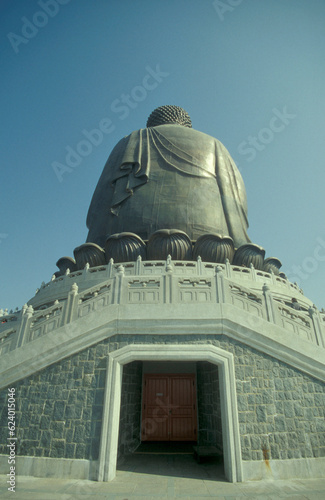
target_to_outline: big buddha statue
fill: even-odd
[[[87,242],[74,250],[75,259],[63,258],[57,262],[61,274],[68,270],[82,269],[86,264],[93,266],[105,264],[111,259],[115,262],[135,261],[138,257],[150,260],[161,260],[169,256],[177,260],[191,260],[199,258],[206,261],[223,263],[227,261],[236,265],[249,266],[277,273],[281,263],[275,258],[264,259],[265,252],[263,248],[250,242],[247,232],[248,226],[246,192],[242,177],[228,151],[217,139],[192,128],[191,120],[187,112],[178,106],[167,105],[156,108],[149,117],[146,128],[137,130],[125,137],[115,146],[108,159],[93,195],[87,218],[88,233]]]
[[[246,232],[248,226],[246,194],[242,178],[234,162],[226,148],[216,139],[206,134],[193,129],[188,113],[178,106],[160,106],[150,114],[147,123],[147,128],[137,130],[121,140],[114,148],[107,161],[93,196],[88,213],[87,224],[89,231],[87,241],[103,246],[108,235],[125,231],[132,231],[145,240],[157,230],[176,228],[185,232],[192,241],[205,234],[212,232],[232,237],[236,248],[250,241]]]

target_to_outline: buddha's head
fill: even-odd
[[[157,108],[151,113],[147,121],[147,127],[154,127],[159,125],[170,124],[178,124],[189,128],[193,128],[189,114],[182,108],[178,106],[170,105],[165,105]]]

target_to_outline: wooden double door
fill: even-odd
[[[196,391],[195,374],[145,374],[143,384],[142,421],[142,441],[197,441],[197,424]]]

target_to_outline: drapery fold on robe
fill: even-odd
[[[146,183],[150,177],[151,153],[154,149],[158,155],[169,165],[177,170],[189,175],[199,177],[216,177],[209,164],[205,159],[199,159],[191,155],[184,151],[161,133],[154,128],[148,128],[135,131],[130,134],[125,150],[122,154],[119,167],[112,179],[112,183],[114,190],[111,206],[111,211],[114,215],[118,215],[120,204],[126,199],[131,196],[136,188]]]
[[[234,240],[239,238],[234,235],[239,231],[238,224],[238,219],[241,223],[241,230],[243,233],[243,244],[250,241],[246,233],[246,229],[248,228],[247,209],[247,201],[246,192],[242,178],[234,162],[226,148],[219,141],[215,140],[216,146],[216,177],[220,193],[229,233],[229,234]]]
[[[113,150],[106,164],[93,196],[87,218],[87,225],[90,230],[88,240],[95,242],[95,237],[100,231],[99,215],[102,219],[118,216],[124,202],[150,180],[150,173],[153,167],[158,168],[167,168],[178,171],[185,176],[208,178],[215,181],[219,190],[223,213],[219,216],[225,219],[228,230],[228,235],[232,237],[237,245],[245,243],[250,241],[246,231],[248,226],[246,192],[242,178],[235,164],[226,148],[216,139],[204,133],[178,125],[170,124],[138,130],[133,132],[118,143]],[[104,226],[109,230],[109,223],[105,222]]]

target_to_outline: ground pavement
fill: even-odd
[[[17,477],[15,493],[7,491],[6,476],[0,476],[0,499],[27,500],[94,500],[171,499],[175,498],[184,499],[206,499],[235,500],[239,499],[254,500],[279,500],[283,499],[292,500],[325,500],[325,479],[299,479],[234,483],[227,482],[223,474],[223,465],[211,459],[197,465],[192,455],[144,455],[131,455],[118,469],[116,477],[113,481],[104,483],[81,480],[68,480],[48,478]]]

